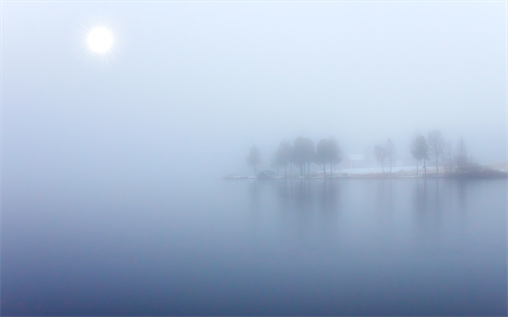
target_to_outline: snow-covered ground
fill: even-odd
[[[333,177],[356,176],[366,176],[370,175],[377,176],[383,174],[383,169],[380,167],[375,167],[352,168],[335,168],[333,172]],[[407,177],[416,177],[417,169],[416,165],[412,166],[392,166],[392,176]],[[256,179],[257,177],[253,175],[230,175],[224,178],[231,179]],[[311,170],[311,178],[320,178],[324,176],[322,169],[316,168]],[[488,168],[503,172],[508,172],[508,168],[504,166],[485,166]],[[427,174],[430,175],[435,174],[435,166],[427,166]],[[424,171],[423,167],[421,165],[417,167],[419,175],[423,175]],[[288,177],[296,178],[300,177],[299,174],[294,173],[291,177],[288,172]],[[438,172],[442,175],[445,171],[444,167],[440,167]],[[389,177],[390,169],[385,167],[384,172]],[[275,178],[284,178],[283,173],[279,173]],[[328,168],[326,174],[329,175],[329,171]]]
[[[334,174],[351,174],[355,175],[368,174],[382,174],[383,172],[382,167],[367,167],[363,168],[338,169],[334,170]],[[392,173],[416,173],[416,166],[398,166],[396,167],[392,167]],[[384,171],[385,173],[389,173],[389,168],[385,168]],[[423,168],[420,167],[419,170],[423,171]],[[430,171],[430,169],[427,170]],[[434,169],[431,170],[434,171]]]

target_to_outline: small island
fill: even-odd
[[[299,136],[292,142],[285,140],[281,142],[270,160],[270,165],[268,169],[258,170],[262,163],[261,154],[257,146],[253,145],[248,154],[246,162],[254,170],[252,175],[241,175],[229,174],[223,177],[227,180],[264,180],[287,179],[291,180],[300,179],[327,179],[360,178],[364,179],[407,178],[433,178],[478,179],[508,178],[507,163],[497,164],[481,165],[473,161],[462,138],[458,142],[454,149],[451,142],[445,142],[439,130],[433,130],[428,133],[427,137],[417,133],[411,143],[410,156],[396,156],[395,146],[389,137],[384,145],[375,145],[370,153],[366,155],[345,155],[335,138],[320,139],[315,146],[311,139]]]

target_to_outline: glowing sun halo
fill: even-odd
[[[110,50],[113,44],[113,37],[112,33],[108,28],[104,27],[96,27],[88,33],[87,40],[87,44],[91,50],[97,53],[105,53]]]

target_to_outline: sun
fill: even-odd
[[[91,50],[97,53],[104,53],[108,52],[111,48],[113,44],[113,37],[112,33],[108,28],[104,27],[95,27],[88,33],[87,40],[88,45]]]

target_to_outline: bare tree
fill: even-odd
[[[429,148],[429,149],[435,160],[436,166],[436,174],[439,174],[439,165],[438,163],[439,157],[443,155],[445,146],[444,143],[441,133],[438,129],[433,131],[429,132],[427,140]]]
[[[453,150],[451,141],[446,141],[445,143],[444,141],[443,152],[443,159],[447,160],[446,161],[445,167],[447,172],[451,172],[453,167],[452,154]]]
[[[395,149],[392,140],[389,138],[386,143],[385,146],[386,156],[388,157],[389,165],[389,169],[390,173],[392,173],[393,157],[394,159]]]
[[[385,147],[380,145],[376,145],[378,146],[375,146],[374,152],[376,159],[381,166],[382,168],[383,173],[385,172],[384,169],[384,162],[386,158],[387,155]]]
[[[330,161],[330,147],[329,140],[325,139],[321,139],[318,143],[316,147],[316,157],[317,161],[323,165],[323,171],[325,178],[326,176],[326,163]]]
[[[310,171],[310,164],[315,157],[315,149],[313,141],[309,139],[303,137],[299,137],[294,140],[293,146],[293,160],[300,168],[300,174],[303,175],[305,170],[305,166],[307,165],[307,175]]]
[[[457,166],[458,170],[462,172],[463,171],[465,171],[468,164],[468,155],[466,146],[463,139],[461,137],[458,143],[457,150],[457,151],[455,159]]]
[[[249,155],[247,158],[247,162],[249,166],[252,166],[254,170],[254,174],[257,175],[257,167],[261,162],[261,156],[259,151],[257,147],[256,146],[252,146],[250,150]]]
[[[332,138],[327,139],[321,139],[318,143],[316,147],[316,158],[317,162],[323,165],[323,172],[326,177],[326,164],[330,164],[330,174],[334,173],[333,172],[333,166],[337,164],[341,161],[341,153],[340,149],[336,140]]]
[[[289,141],[284,141],[282,142],[281,142],[274,156],[273,163],[275,166],[284,168],[284,177],[286,177],[287,165],[291,163],[291,157],[292,147]]]
[[[424,170],[426,175],[426,159],[428,159],[428,146],[426,141],[424,137],[420,135],[417,135],[414,139],[412,143],[411,152],[412,156],[416,159],[417,163],[417,177],[418,175],[418,164],[420,160],[423,160],[424,164]]]
[[[341,162],[342,158],[342,154],[339,146],[337,142],[334,138],[330,138],[328,141],[329,147],[329,154],[330,168],[330,172],[333,176],[333,169],[334,165],[338,164]]]

